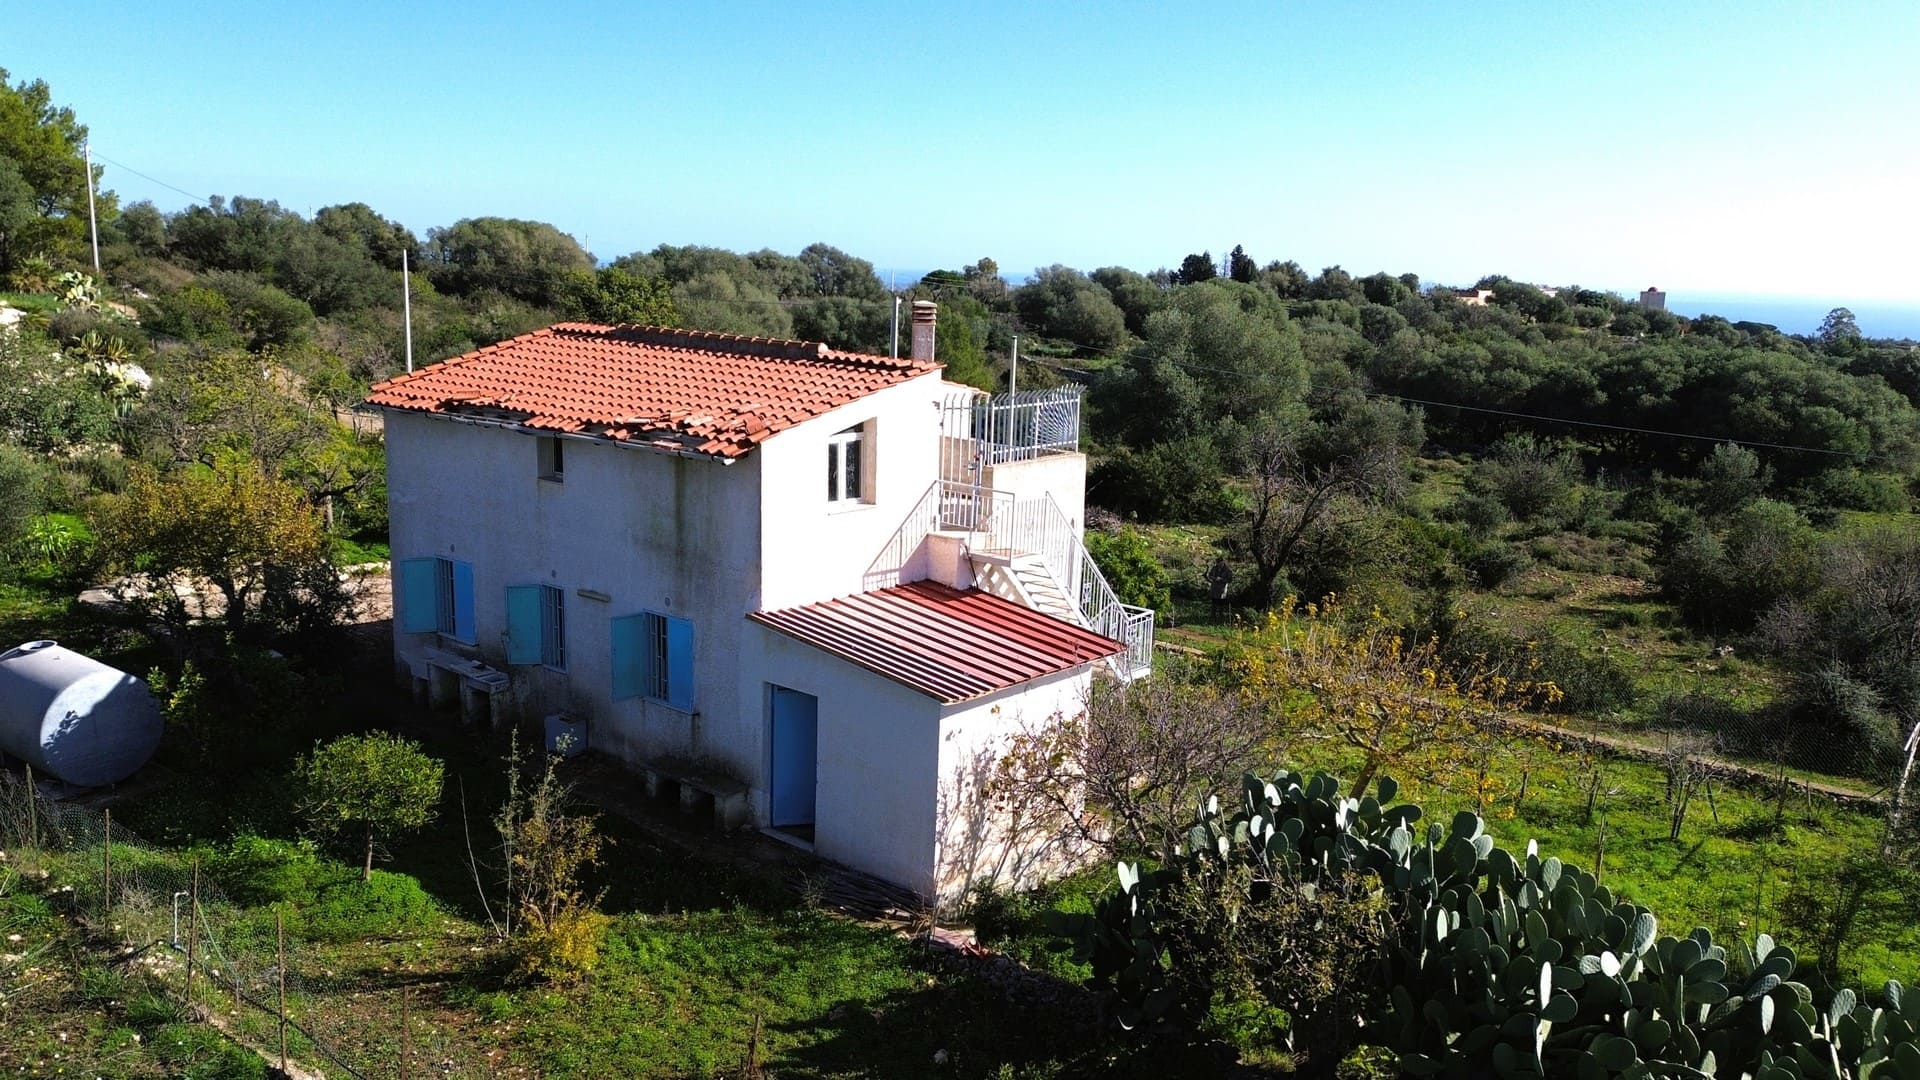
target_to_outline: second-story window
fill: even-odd
[[[564,481],[564,442],[561,438],[541,436],[537,438],[538,448],[538,473],[541,479],[557,482]]]
[[[865,439],[864,425],[855,425],[832,436],[828,442],[827,480],[829,503],[858,502],[864,498],[863,456]]]

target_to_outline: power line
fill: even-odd
[[[1743,446],[1827,455],[1895,464],[1887,455],[1838,450],[1731,437],[1672,431],[1567,418],[1393,394],[1382,391],[1364,391],[1366,397],[1437,408],[1445,408],[1539,422],[1714,443],[1732,443]],[[1163,363],[1185,370],[1225,374],[1271,382],[1275,380],[1270,376],[1178,360],[1168,357],[1128,350],[1106,350],[1070,340],[1054,339],[1096,355],[1113,358],[1131,358]],[[1038,362],[1061,370],[1065,365],[1050,363],[1050,358],[1029,356],[1029,362]]]
[[[195,194],[127,166],[103,155],[97,155],[100,160],[148,181],[193,199],[197,203],[210,202],[210,197]]]

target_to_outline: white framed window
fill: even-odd
[[[564,440],[557,437],[542,436],[537,438],[537,460],[538,475],[540,479],[556,482],[564,482],[565,452]]]
[[[829,438],[827,446],[827,472],[828,502],[832,504],[868,501],[866,482],[866,425],[855,425],[839,432]]]

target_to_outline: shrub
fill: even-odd
[[[4,556],[26,533],[31,523],[41,511],[44,473],[36,460],[23,451],[0,441],[0,556]]]
[[[1609,655],[1588,653],[1556,637],[1550,636],[1536,644],[1533,653],[1537,659],[1536,678],[1551,682],[1560,692],[1560,698],[1542,706],[1548,711],[1593,713],[1610,711],[1626,707],[1633,702],[1637,691],[1631,674]]]
[[[314,896],[325,885],[339,880],[352,872],[337,864],[323,862],[312,842],[268,838],[248,834],[237,837],[209,862],[208,869],[232,899],[245,905],[260,905],[291,901],[303,901]]]
[[[306,934],[315,939],[337,942],[374,938],[388,938],[431,931],[439,924],[440,908],[412,876],[374,870],[370,880],[358,880],[350,869],[335,865],[336,881],[320,890],[311,906],[304,911]]]
[[[1464,491],[1443,509],[1443,516],[1448,520],[1459,522],[1476,538],[1485,538],[1513,519],[1505,503],[1491,495]]]
[[[1124,527],[1114,532],[1088,531],[1085,536],[1087,549],[1121,602],[1165,612],[1170,608],[1171,602],[1167,573],[1156,558],[1145,536],[1137,530]]]
[[[1557,693],[1536,694],[1531,703],[1544,711],[1571,712],[1603,712],[1630,705],[1636,692],[1631,675],[1609,655],[1588,653],[1546,628],[1529,636],[1472,617],[1452,624],[1441,643],[1441,656],[1451,668],[1465,672],[1481,668],[1521,681],[1552,684]]]
[[[1708,513],[1722,515],[1737,511],[1761,495],[1771,481],[1771,470],[1767,469],[1754,451],[1734,443],[1717,444],[1699,466],[1700,506]]]
[[[991,878],[983,878],[970,885],[962,911],[962,917],[973,926],[977,938],[985,944],[1014,935],[1029,925],[1040,912],[1040,905],[1033,894],[999,887]]]
[[[1825,471],[1796,489],[1793,496],[1796,503],[1809,508],[1840,509],[1873,512],[1904,512],[1912,506],[1912,500],[1901,477],[1884,473],[1864,472],[1855,467]]]
[[[1196,436],[1174,442],[1155,444],[1141,451],[1126,447],[1117,448],[1094,468],[1088,483],[1088,496],[1115,510],[1141,520],[1213,523],[1230,521],[1239,510],[1235,495],[1225,484],[1222,458],[1212,439]]]
[[[1563,510],[1581,473],[1578,457],[1568,444],[1515,434],[1502,440],[1485,459],[1475,465],[1467,477],[1469,492],[1498,499],[1518,520],[1529,521],[1555,516]]]
[[[530,925],[514,939],[513,948],[516,970],[526,977],[565,983],[576,980],[590,973],[598,963],[600,947],[611,921],[610,917],[594,909],[582,907],[568,910],[544,925]]]
[[[1467,557],[1465,569],[1482,588],[1495,589],[1522,573],[1531,566],[1533,561],[1528,552],[1513,544],[1495,542],[1476,546]]]

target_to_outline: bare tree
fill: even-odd
[[[1084,713],[1074,718],[1056,718],[1020,733],[997,763],[987,789],[1004,814],[1017,817],[1029,827],[1059,833],[1113,855],[1164,855],[1172,850],[1207,793],[1232,786],[1246,769],[1271,758],[1277,748],[1279,726],[1251,697],[1158,679],[1125,687],[1098,685]]]
[[[1263,605],[1272,603],[1274,583],[1301,553],[1305,544],[1317,533],[1366,516],[1367,504],[1397,494],[1404,482],[1402,440],[1419,425],[1402,423],[1398,429],[1369,412],[1356,421],[1332,427],[1312,423],[1293,425],[1274,420],[1255,431],[1250,440],[1251,498],[1241,536],[1256,571],[1246,591],[1250,599]]]

